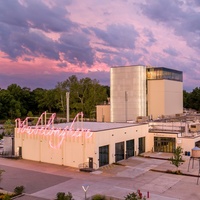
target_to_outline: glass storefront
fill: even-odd
[[[176,147],[176,140],[175,138],[159,137],[154,137],[154,152],[162,152],[173,153]]]

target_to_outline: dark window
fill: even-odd
[[[145,137],[142,137],[138,139],[138,140],[139,148],[138,146],[139,154],[146,152],[145,151]]]
[[[118,142],[120,143],[116,143],[115,146],[115,162],[119,161],[124,159],[124,142]]]
[[[130,140],[126,141],[126,158],[128,158],[134,156],[134,140]]]
[[[109,164],[109,146],[107,145],[105,146],[99,147],[99,167]]]

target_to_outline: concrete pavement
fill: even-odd
[[[178,175],[151,171],[151,169],[158,170],[175,170],[175,167],[168,161],[162,159],[165,158],[171,157],[172,154],[158,153],[144,154],[149,158],[141,157],[133,157],[120,162],[120,165],[113,165],[105,166],[98,170],[91,173],[81,172],[77,169],[61,166],[24,160],[13,160],[0,158],[0,169],[4,169],[5,171],[2,175],[2,179],[0,183],[0,187],[9,191],[13,191],[16,186],[25,185],[25,192],[29,196],[17,198],[21,200],[50,199],[55,199],[57,192],[71,192],[75,200],[83,200],[85,195],[81,185],[89,185],[89,188],[87,192],[87,197],[97,194],[103,194],[114,198],[123,199],[128,194],[134,191],[140,190],[146,197],[148,191],[150,195],[150,200],[178,200],[176,199],[186,200],[190,199],[195,200],[200,200],[200,195],[199,191],[200,187],[200,182],[197,186],[197,177]],[[185,161],[180,167],[181,172],[197,176],[199,171],[198,161],[195,160],[193,168],[191,163],[188,173],[188,162],[190,157],[182,156]]]

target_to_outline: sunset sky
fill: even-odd
[[[22,87],[51,89],[55,87],[57,83],[66,80],[70,75],[75,75],[79,78],[89,77],[98,80],[101,85],[109,85],[110,81],[110,66],[136,65],[139,64],[160,67],[165,67],[183,71],[184,85],[184,90],[191,91],[196,87],[200,87],[200,0],[0,0],[0,88],[5,88],[14,82]]]

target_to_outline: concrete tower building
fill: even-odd
[[[164,115],[171,115],[183,113],[183,87],[182,72],[175,70],[161,67],[157,68],[153,67],[148,67],[141,65],[135,65],[133,66],[128,66],[112,67],[110,73],[111,105],[111,122],[119,122],[136,121],[137,117],[142,116],[150,116],[155,119]]]
[[[134,120],[139,116],[146,116],[146,66],[142,66],[138,65],[140,66],[133,66],[113,67],[111,68],[110,77],[110,85],[111,91],[110,95],[111,103],[110,101],[111,107],[111,122],[125,122],[130,120]]]
[[[183,81],[182,72],[180,71],[175,70],[162,67],[157,68],[151,67],[153,68],[147,68],[147,89],[148,115],[150,116],[154,119],[161,117],[163,116],[161,115],[173,115],[183,113]]]

